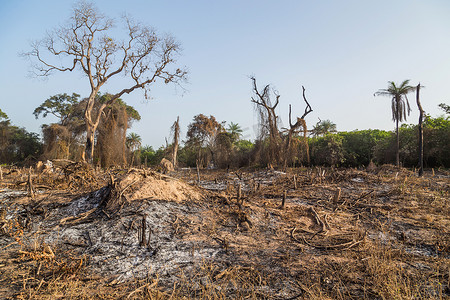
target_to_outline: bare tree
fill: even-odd
[[[296,123],[292,124],[291,115],[291,105],[289,105],[289,124],[290,126],[286,140],[285,147],[285,158],[284,167],[286,167],[288,159],[290,156],[292,144],[292,138],[294,134],[298,134],[300,127],[302,127],[303,131],[303,137],[305,142],[307,138],[307,127],[305,119],[306,116],[313,111],[309,103],[306,98],[305,93],[305,89],[302,85],[302,90],[303,100],[305,101],[306,105],[303,115],[299,118],[298,116]],[[309,153],[306,154],[309,162]],[[308,147],[306,151],[308,152]],[[307,147],[307,141],[306,144]]]
[[[31,44],[32,50],[24,55],[32,59],[34,63],[32,67],[36,76],[48,76],[56,71],[63,72],[78,70],[85,74],[91,89],[84,114],[86,126],[86,135],[85,158],[88,162],[92,163],[94,147],[94,138],[103,110],[124,94],[128,94],[137,89],[143,89],[147,99],[151,87],[157,80],[162,80],[166,83],[179,83],[186,78],[187,71],[179,68],[171,68],[181,48],[171,36],[160,36],[151,28],[135,22],[126,16],[123,17],[127,38],[123,40],[112,38],[115,30],[115,21],[101,14],[92,3],[80,2],[75,5],[68,24],[48,33],[46,37]],[[125,88],[119,90],[115,93],[111,93],[111,98],[106,102],[101,104],[98,109],[94,110],[96,96],[107,82],[121,74],[128,79]]]
[[[268,130],[269,138],[269,163],[277,163],[279,158],[281,138],[277,123],[278,117],[275,112],[275,110],[279,102],[280,95],[278,93],[274,92],[276,99],[273,105],[270,98],[270,85],[266,85],[261,92],[258,90],[255,77],[250,77],[253,83],[253,87],[254,97],[251,98],[251,101],[256,104],[256,109],[259,114],[260,119],[261,133],[262,137]]]

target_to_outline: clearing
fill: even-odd
[[[259,169],[228,172],[216,170],[202,170],[199,175],[195,170],[183,169],[164,175],[148,169],[120,169],[96,171],[81,164],[70,164],[56,169],[33,173],[23,169],[4,169],[0,185],[0,298],[96,298],[100,299],[135,298],[244,298],[299,299],[305,298],[372,299],[450,298],[450,177],[448,171],[428,172],[420,179],[410,170],[384,166],[371,170],[316,168],[289,169],[285,172]]]

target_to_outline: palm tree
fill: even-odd
[[[127,138],[126,141],[127,146],[132,154],[132,158],[131,165],[133,165],[134,161],[134,157],[139,154],[139,153],[136,151],[140,149],[142,139],[141,138],[138,134],[134,133],[130,133]]]
[[[336,124],[329,120],[320,120],[319,118],[319,122],[315,125],[311,131],[314,137],[315,136],[323,136],[329,133],[333,133],[337,132],[337,129]]]
[[[240,125],[236,123],[230,122],[230,124],[228,124],[228,128],[225,130],[231,135],[233,142],[234,142],[238,141],[242,135],[243,130],[241,129]]]
[[[3,119],[7,120],[8,118],[7,114],[5,113],[0,109],[0,120]]]
[[[409,85],[409,80],[405,80],[398,86],[392,81],[388,82],[388,89],[381,89],[374,94],[374,96],[387,96],[392,97],[392,102],[391,106],[392,110],[392,118],[396,125],[396,139],[397,137],[396,146],[396,166],[399,167],[399,122],[406,121],[407,114],[409,115],[411,111],[407,96],[408,93],[414,91],[415,87]]]

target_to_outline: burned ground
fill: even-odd
[[[190,170],[180,170],[167,176],[148,170],[113,170],[97,172],[83,168],[63,168],[53,173],[31,175],[36,192],[33,198],[26,186],[28,171],[4,172],[0,209],[3,213],[0,243],[0,298],[54,298],[61,297],[84,298],[249,298],[291,299],[302,298],[381,299],[440,298],[450,297],[449,283],[450,267],[450,186],[449,173],[429,171],[424,178],[417,178],[413,172],[388,166],[369,171],[349,169],[291,169],[286,172],[261,170],[228,172],[207,170],[201,172],[199,182],[197,173]]]

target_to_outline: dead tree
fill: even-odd
[[[419,137],[418,145],[419,159],[419,171],[418,175],[423,177],[423,118],[424,112],[420,102],[419,95],[421,86],[419,82],[416,88],[416,99],[419,111],[419,121],[418,125]]]
[[[278,117],[275,112],[275,110],[279,102],[280,95],[274,92],[276,99],[273,105],[270,98],[270,85],[266,85],[262,91],[263,92],[258,91],[255,77],[250,77],[253,82],[253,91],[256,96],[251,98],[251,101],[256,104],[256,109],[259,114],[260,121],[261,139],[263,138],[268,131],[269,137],[269,164],[277,164],[279,158],[281,138],[277,123]]]
[[[174,168],[178,167],[177,166],[177,155],[179,144],[180,127],[179,122],[179,115],[174,123],[171,128],[171,130],[173,134],[172,156],[172,163]]]
[[[288,166],[287,165],[288,159],[291,155],[292,141],[292,137],[298,133],[300,126],[303,130],[303,136],[306,147],[308,163],[309,163],[309,150],[307,142],[307,127],[305,119],[306,116],[313,111],[309,103],[306,98],[305,93],[305,89],[302,85],[302,90],[303,100],[305,101],[306,105],[305,111],[301,117],[297,117],[297,120],[295,124],[292,124],[291,115],[291,105],[289,105],[289,124],[290,126],[286,140],[284,157],[285,159],[284,163],[284,167]]]
[[[98,132],[96,140],[96,153],[94,153],[99,162],[102,167],[109,167],[113,165],[121,165],[125,166],[127,163],[127,152],[126,148],[127,136],[127,130],[132,122],[132,118],[128,114],[125,106],[115,105],[105,109],[104,116],[101,120],[98,128]]]
[[[56,71],[63,72],[78,70],[82,72],[86,77],[90,87],[90,92],[84,114],[86,130],[85,159],[92,164],[94,149],[94,138],[102,115],[105,108],[114,103],[124,94],[128,94],[138,89],[143,89],[147,98],[151,85],[160,80],[166,83],[178,83],[186,78],[187,71],[179,68],[171,68],[181,48],[172,37],[167,35],[161,37],[151,28],[132,21],[132,20],[124,15],[123,19],[126,30],[126,40],[115,39],[114,34],[117,30],[114,25],[114,20],[104,16],[92,3],[80,2],[74,8],[70,21],[67,26],[62,26],[53,31],[48,33],[47,37],[31,44],[32,50],[24,55],[35,60],[34,75],[45,77]],[[94,109],[96,102],[96,97],[106,83],[122,75],[128,77],[131,83],[112,94],[108,100],[100,104],[98,109]]]

